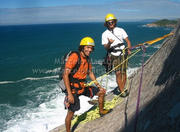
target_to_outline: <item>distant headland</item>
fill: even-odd
[[[159,20],[149,24],[146,24],[147,27],[166,27],[175,28],[177,24],[178,20],[174,20],[162,19],[163,20]]]

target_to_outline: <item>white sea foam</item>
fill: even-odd
[[[50,79],[58,78],[58,75],[54,76],[49,76],[36,78],[34,77],[27,77],[20,80],[14,81],[1,81],[0,84],[5,84],[16,83],[29,80],[37,80]]]
[[[37,78],[29,77],[22,79],[18,81],[15,82],[17,82],[29,80],[36,80],[49,79],[58,78],[58,76],[45,76],[47,77],[43,77]]]
[[[48,74],[51,73],[58,73],[59,72],[61,68],[56,68],[52,70],[48,70],[44,73]]]
[[[4,132],[25,132],[23,131],[30,132],[45,132],[50,130],[59,125],[64,123],[65,114],[66,112],[64,109],[63,103],[64,99],[64,94],[60,93],[62,94],[58,94],[56,98],[44,103],[40,104],[39,107],[29,110],[27,108],[27,112],[19,119],[17,118],[9,121],[8,124],[8,129]],[[51,94],[54,92],[50,92],[47,94]],[[57,88],[59,87],[55,88],[56,91],[59,89]]]
[[[0,84],[4,84],[15,83],[17,81],[1,81]]]
[[[103,86],[101,87],[104,87],[107,91],[108,92],[115,88],[116,86],[117,88],[116,77],[115,79],[115,74],[110,74],[112,75],[108,75],[104,77],[97,81]]]
[[[26,114],[25,114],[21,117],[11,120],[7,123],[8,127],[8,129],[4,131],[6,132],[47,132],[58,126],[62,124],[64,124],[64,120],[67,112],[64,108],[63,101],[64,103],[64,97],[65,95],[63,93],[59,93],[56,98],[48,102],[47,102],[40,104],[38,108],[27,110]],[[84,96],[82,96],[80,97],[81,105],[81,109],[74,114],[78,115],[81,114],[88,110],[88,109],[92,107],[93,106],[88,103],[89,98]],[[54,89],[57,91],[59,89],[57,85],[57,88]],[[53,92],[49,92],[48,94],[53,94]]]

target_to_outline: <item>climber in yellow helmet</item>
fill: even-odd
[[[105,20],[104,26],[107,28],[103,33],[102,36],[102,44],[107,51],[107,55],[110,59],[110,64],[108,64],[106,71],[108,71],[117,66],[123,62],[127,57],[128,54],[131,54],[130,47],[131,49],[131,43],[129,39],[127,34],[123,28],[120,28],[116,26],[117,22],[117,19],[114,14],[110,14],[110,13],[106,15]],[[120,91],[120,95],[125,98],[128,94],[128,90],[124,91],[124,89],[126,82],[126,63],[128,62],[126,62],[121,65],[115,70],[116,77],[116,81],[118,85]],[[129,48],[126,48],[126,44],[127,44],[127,47]],[[107,69],[110,67],[111,69]],[[124,40],[126,43],[125,45]],[[125,50],[126,49],[128,50]]]
[[[64,103],[65,103],[65,106],[68,110],[65,121],[66,129],[67,132],[70,132],[71,123],[74,113],[80,109],[80,103],[79,96],[84,95],[92,98],[93,96],[98,95],[99,108],[99,112],[101,116],[105,115],[110,111],[108,110],[103,109],[104,99],[104,98],[106,91],[98,82],[95,82],[96,87],[94,86],[90,86],[86,87],[85,84],[86,76],[89,75],[90,79],[94,81],[96,78],[92,70],[92,65],[89,60],[90,60],[89,57],[93,50],[95,45],[94,40],[90,37],[86,37],[81,40],[79,48],[79,52],[75,52],[69,55],[69,56],[65,64],[65,70],[64,68],[63,78],[66,89],[66,95]],[[74,67],[76,67],[76,70],[74,70]]]

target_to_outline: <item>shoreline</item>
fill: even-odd
[[[175,28],[177,26],[174,24],[169,24],[162,26],[157,24],[151,23],[152,24],[147,24],[144,26],[151,27],[164,27],[171,28]]]

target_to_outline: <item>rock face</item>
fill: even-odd
[[[180,132],[180,58],[180,21],[178,27],[173,31],[174,35],[167,38],[164,41],[161,48],[152,56],[148,60],[144,65],[144,70],[140,101],[138,118],[137,123],[136,129],[135,130],[136,105],[137,101],[139,84],[140,80],[141,68],[133,75],[129,79],[129,87],[130,95],[121,103],[114,108],[113,111],[105,116],[89,122],[85,124],[81,124],[76,127],[75,131],[82,132],[131,132],[136,130],[136,132],[156,132],[160,131],[165,132]],[[53,132],[65,130],[63,125],[51,131]]]

